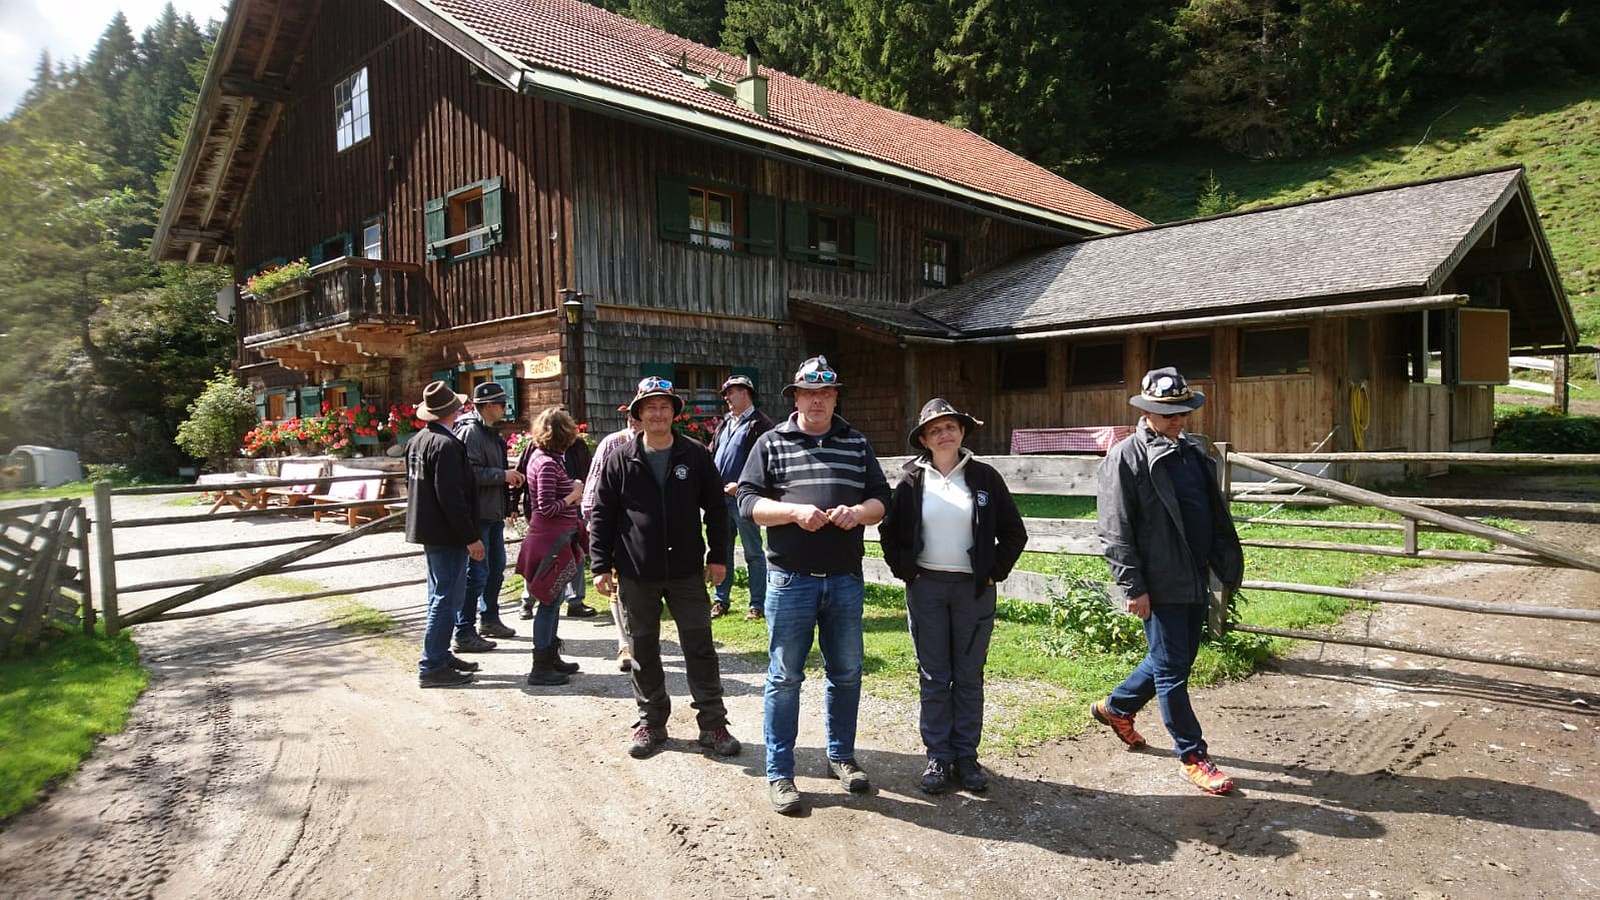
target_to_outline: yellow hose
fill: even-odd
[[[1371,412],[1369,391],[1365,381],[1352,383],[1349,393],[1350,423],[1354,447],[1357,452],[1365,450],[1365,433],[1370,423]]]

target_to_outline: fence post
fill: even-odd
[[[1229,455],[1231,451],[1231,442],[1216,442],[1214,446],[1219,456],[1219,479],[1222,495],[1225,501],[1231,497],[1231,468],[1229,462]]]
[[[102,480],[95,483],[95,516],[93,524],[96,533],[99,591],[107,636],[115,636],[120,628],[117,605],[114,551],[111,505],[111,484]]]
[[[94,580],[91,575],[89,536],[89,517],[87,509],[80,505],[76,509],[76,518],[74,529],[79,557],[79,569],[81,580],[82,627],[86,636],[93,636],[95,620],[95,611],[92,590]]]
[[[1416,519],[1407,517],[1404,521],[1404,550],[1408,555],[1415,556],[1418,552],[1418,523]]]

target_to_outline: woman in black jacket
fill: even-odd
[[[997,582],[1005,580],[1027,543],[1026,529],[1012,497],[1001,476],[962,446],[965,435],[982,423],[937,397],[925,404],[907,440],[920,455],[906,463],[880,530],[884,558],[895,575],[906,582],[909,627],[918,661],[921,699],[920,730],[930,758],[920,782],[924,792],[941,794],[955,778],[967,791],[985,791],[988,779],[976,756],[983,722],[983,673],[994,624]]]

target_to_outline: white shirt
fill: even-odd
[[[970,552],[973,546],[973,498],[964,476],[964,467],[973,454],[962,447],[960,459],[948,476],[941,474],[930,460],[919,460],[918,464],[923,470],[923,485],[921,515],[922,546],[916,561],[918,567],[936,571],[972,574],[972,564]]]

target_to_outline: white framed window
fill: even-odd
[[[374,218],[363,223],[361,234],[361,254],[363,258],[370,260],[383,260],[382,244],[383,234],[381,218]],[[372,273],[372,280],[374,284],[382,284],[382,272],[375,269]]]
[[[371,127],[367,69],[363,67],[337,83],[334,89],[334,106],[337,150],[343,151],[370,137]]]
[[[689,243],[730,251],[735,246],[731,236],[741,230],[736,228],[736,205],[732,195],[692,184],[688,187]]]

